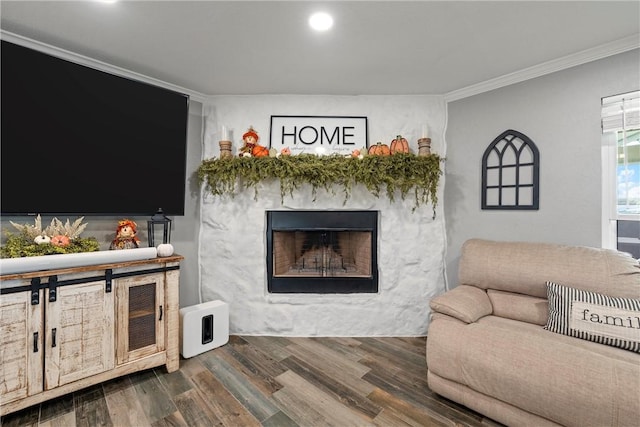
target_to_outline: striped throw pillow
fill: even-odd
[[[549,307],[549,314],[545,329],[553,332],[625,349],[640,353],[640,299],[613,297],[565,286],[551,282],[546,282]]]

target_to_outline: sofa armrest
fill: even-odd
[[[433,311],[451,316],[466,323],[472,323],[485,316],[492,314],[493,308],[487,293],[483,290],[473,286],[463,285],[459,286],[443,294],[432,299],[429,305]]]

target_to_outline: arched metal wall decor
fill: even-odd
[[[532,140],[525,135],[515,130],[507,130],[497,137],[485,150],[482,161],[482,209],[507,210],[537,210],[539,206],[539,152]]]

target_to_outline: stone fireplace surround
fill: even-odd
[[[281,202],[279,184],[273,180],[259,184],[257,199],[252,188],[244,191],[240,187],[234,196],[212,196],[203,191],[201,201],[201,218],[199,242],[200,293],[202,301],[221,300],[229,304],[231,334],[288,336],[425,336],[429,321],[429,300],[445,290],[444,266],[445,234],[441,190],[435,218],[432,205],[421,206],[413,212],[414,202],[411,195],[404,201],[398,196],[392,203],[384,194],[377,198],[355,185],[347,202],[338,188],[335,195],[319,190],[314,202],[310,186],[303,186]],[[266,247],[266,210],[306,210],[379,210],[378,237],[378,257],[379,287],[377,293],[335,294],[270,294],[267,290]],[[421,121],[428,117],[432,142],[432,151],[444,156],[443,144],[445,105],[441,97],[433,96],[280,96],[215,96],[211,105],[205,106],[206,126],[203,141],[203,158],[219,156],[217,129],[223,124],[233,129],[234,153],[238,150],[243,132],[251,125],[266,139],[261,143],[268,144],[269,123],[270,115],[366,115],[369,119],[370,144],[384,138],[377,135],[395,136],[398,132],[407,137],[413,152],[417,154],[417,139]],[[444,186],[444,175],[439,186]]]

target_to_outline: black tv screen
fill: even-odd
[[[151,215],[161,208],[168,215],[184,215],[186,171],[186,154],[189,96],[157,86],[111,74],[3,40],[1,48],[1,215]]]

